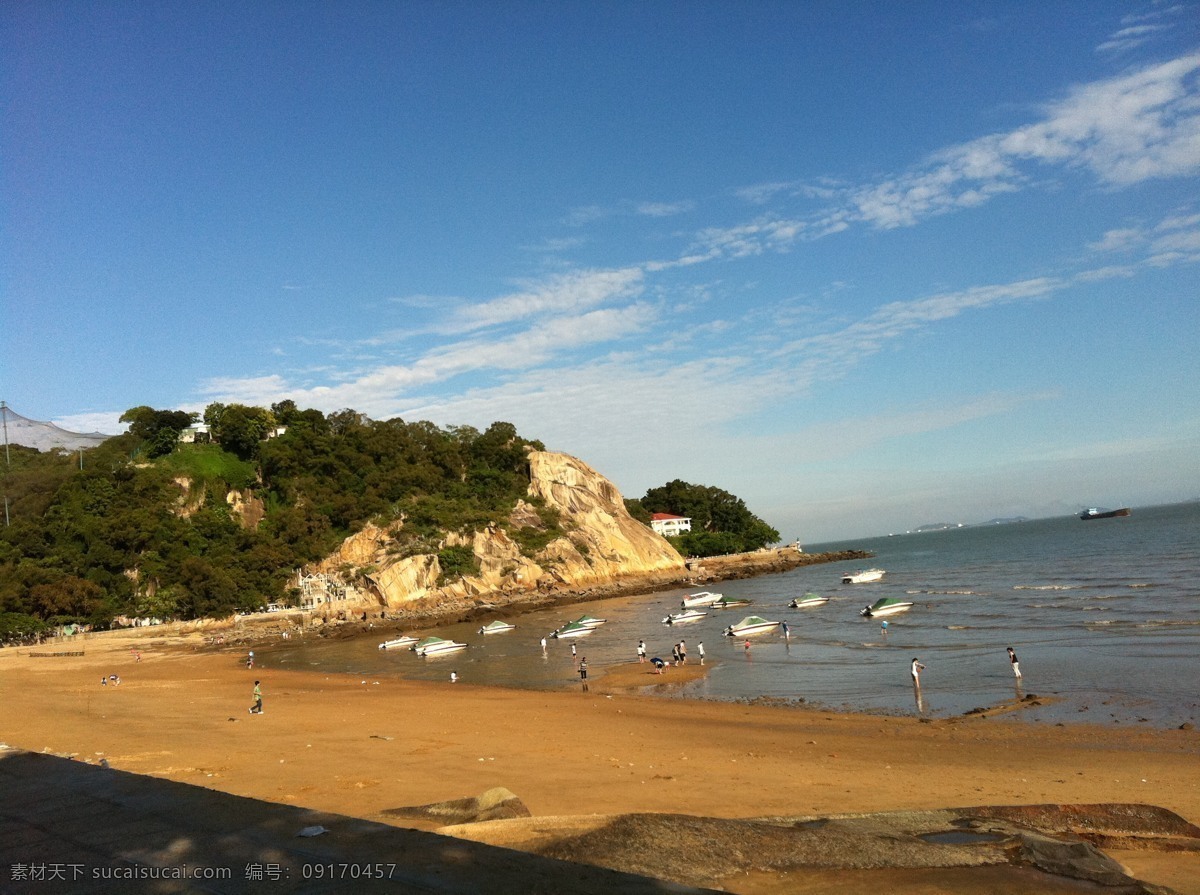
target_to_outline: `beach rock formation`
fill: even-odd
[[[438,548],[470,547],[478,570],[446,580],[437,552],[398,557],[392,548],[404,522],[383,528],[371,524],[349,538],[315,570],[323,574],[358,579],[359,587],[388,609],[399,609],[418,600],[457,603],[484,595],[589,587],[631,577],[647,580],[677,576],[685,571],[685,561],[666,540],[628,514],[621,493],[611,482],[583,461],[559,452],[531,451],[529,501],[520,500],[508,518],[508,529],[546,530],[539,507],[558,514],[558,526],[566,533],[527,556],[503,526],[491,526],[481,532],[447,533]]]
[[[515,818],[526,818],[532,816],[525,804],[515,795],[504,787],[493,787],[479,796],[446,801],[418,806],[384,809],[380,814],[390,817],[433,820],[446,824],[457,824],[474,823]]]

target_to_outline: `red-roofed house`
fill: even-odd
[[[654,531],[663,536],[676,536],[691,531],[691,517],[683,517],[665,513],[654,513],[651,517],[651,527]]]

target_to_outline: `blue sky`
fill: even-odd
[[[924,523],[1069,513],[1084,505],[1138,505],[1200,497],[1200,7],[1193,3],[763,3],[7,3],[0,10],[3,334],[0,394],[16,412],[78,430],[120,431],[116,417],[134,405],[200,410],[212,401],[356,409],[374,418],[485,426],[497,419],[592,464],[630,497],[675,478],[727,488],[789,538],[808,543],[904,530]]]

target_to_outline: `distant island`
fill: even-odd
[[[985,522],[977,523],[949,523],[945,522],[925,524],[911,529],[904,533],[923,533],[963,528],[1020,523],[1028,521],[1028,517],[1020,516],[1013,517],[1000,517],[991,519]]]

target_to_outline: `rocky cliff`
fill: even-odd
[[[582,460],[560,453],[537,451],[529,453],[530,475],[529,502],[520,501],[508,519],[510,529],[545,528],[536,506],[557,510],[563,535],[528,557],[502,526],[466,534],[448,534],[440,546],[470,546],[479,567],[476,573],[441,582],[442,568],[436,553],[397,558],[390,550],[403,521],[385,529],[370,525],[348,539],[315,571],[357,582],[382,606],[395,610],[417,601],[455,603],[492,594],[501,602],[505,594],[585,588],[613,584],[626,577],[647,580],[674,578],[685,572],[684,560],[667,541],[630,516],[616,487]]]

